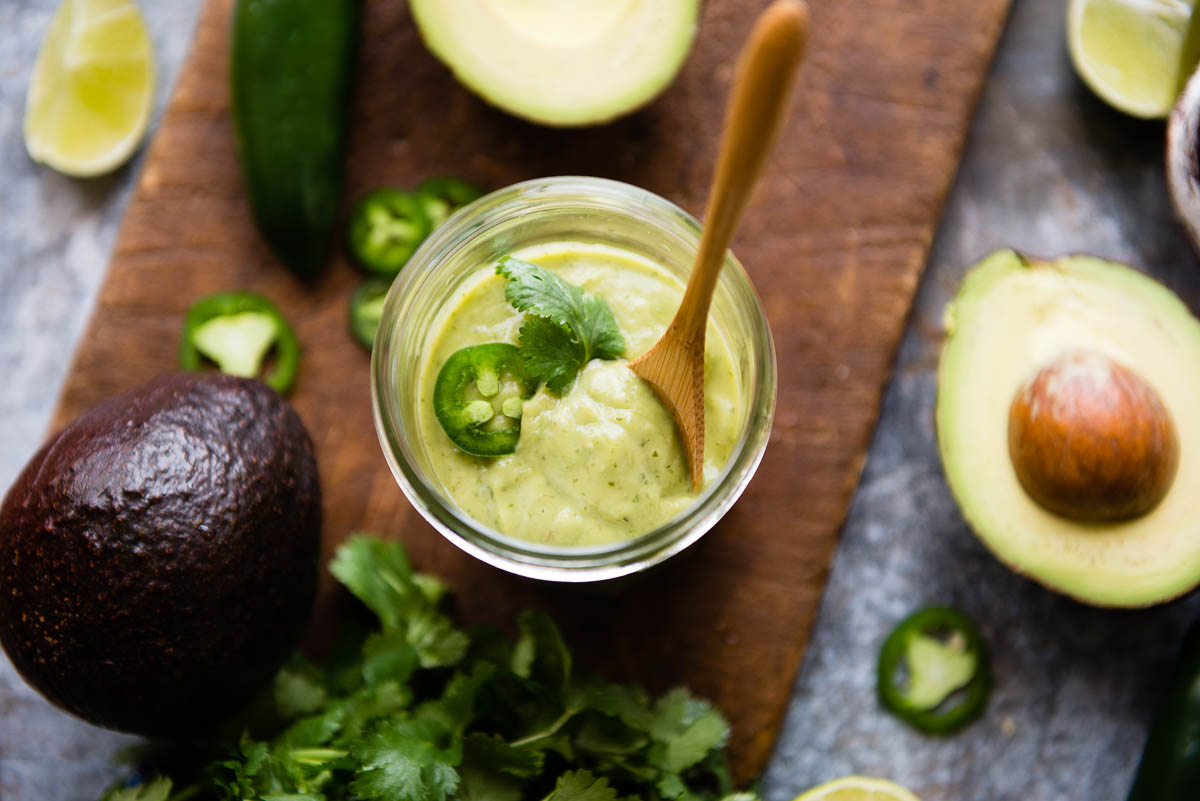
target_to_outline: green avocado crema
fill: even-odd
[[[457,448],[440,425],[435,412],[434,390],[440,367],[459,349],[488,342],[518,343],[523,315],[505,301],[505,280],[486,264],[457,291],[438,316],[421,361],[419,428],[429,464],[447,496],[468,516],[509,536],[554,546],[597,545],[635,538],[669,521],[694,504],[682,443],[670,414],[646,383],[629,370],[625,359],[589,361],[569,390],[560,398],[541,387],[521,405],[519,440],[513,453],[495,458],[478,458]],[[626,355],[632,359],[649,349],[666,329],[682,298],[683,286],[675,276],[629,252],[598,244],[569,242],[526,249],[512,255],[536,263],[609,303],[626,342]],[[706,398],[705,482],[713,481],[733,451],[745,413],[740,383],[727,335],[710,320],[706,340],[705,388]]]

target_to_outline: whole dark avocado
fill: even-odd
[[[153,737],[193,734],[225,718],[264,686],[295,646],[310,614],[317,583],[320,546],[320,491],[312,443],[299,417],[273,390],[256,381],[207,373],[163,376],[87,412],[54,436],[29,462],[0,506],[0,643],[25,680],[55,704],[95,724]]]

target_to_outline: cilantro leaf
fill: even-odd
[[[498,736],[479,733],[472,733],[464,739],[464,764],[468,764],[494,772],[507,774],[519,778],[530,778],[539,774],[543,768],[544,754],[538,751],[518,748],[508,743]]]
[[[341,747],[352,747],[366,735],[371,732],[380,720],[407,714],[412,702],[412,691],[405,685],[401,685],[393,681],[386,681],[378,685],[369,685],[359,690],[351,697],[342,701],[339,707],[343,710],[338,735],[332,744]]]
[[[514,650],[513,670],[517,675],[534,680],[559,697],[565,700],[571,677],[572,660],[559,631],[553,620],[543,613],[528,611],[519,616],[520,637]]]
[[[463,759],[460,767],[461,785],[457,794],[458,801],[520,801],[525,796],[523,789],[525,780],[538,776],[543,768],[543,756],[540,752],[514,747],[498,736],[479,733],[473,733],[466,736],[463,742]]]
[[[361,535],[352,535],[337,551],[329,566],[330,572],[376,615],[385,628],[397,628],[409,612],[424,605],[426,596],[412,584],[412,568],[399,542],[381,540]]]
[[[461,782],[456,797],[457,801],[521,801],[524,795],[521,781],[513,777],[465,765],[461,770]]]
[[[342,729],[345,718],[345,707],[336,706],[326,709],[322,713],[300,719],[287,728],[276,738],[276,742],[287,747],[314,747],[326,745],[334,739]]]
[[[256,798],[266,795],[284,795],[306,791],[306,767],[292,759],[291,748],[272,748],[270,743],[255,740],[244,734],[237,752],[241,759],[229,759],[216,765],[216,783],[225,789],[229,795],[235,798]]]
[[[587,702],[589,706],[605,714],[616,718],[632,729],[649,734],[655,725],[655,717],[646,693],[639,688],[627,685],[609,684],[596,684],[584,689],[587,695]]]
[[[640,732],[607,715],[590,712],[584,718],[584,722],[575,735],[575,741],[578,748],[596,756],[620,756],[636,754],[647,746],[649,739],[644,732]]]
[[[519,353],[526,370],[545,385],[550,392],[560,396],[570,389],[579,371],[587,362],[582,345],[571,338],[567,330],[545,318],[527,316],[520,328],[520,340]]]
[[[355,534],[338,549],[329,567],[332,574],[378,616],[385,632],[402,632],[405,639],[416,651],[421,668],[452,666],[463,658],[470,643],[466,634],[454,628],[449,619],[437,611],[437,605],[445,591],[444,585],[436,579],[415,575],[401,543]]]
[[[285,720],[292,720],[318,712],[325,704],[327,695],[318,671],[311,666],[301,662],[283,668],[276,674],[272,689],[273,699],[277,713]]]
[[[587,770],[579,770],[565,773],[559,778],[552,793],[547,797],[546,801],[617,801],[618,796],[616,790],[609,786],[607,779],[597,777]]]
[[[168,777],[158,776],[151,781],[127,786],[115,786],[105,793],[100,801],[168,801],[171,794],[172,782]]]
[[[567,282],[552,272],[536,264],[505,256],[497,265],[496,272],[506,278],[505,297],[512,306],[528,315],[520,331],[520,355],[527,370],[536,378],[544,382],[552,393],[561,394],[570,388],[579,370],[592,359],[613,360],[624,354],[625,343],[611,309],[603,299]]]
[[[188,743],[141,764],[171,766],[163,781],[109,789],[103,801],[171,801],[176,797],[276,801],[618,801],[721,801],[733,791],[723,748],[730,730],[716,709],[679,688],[656,700],[639,689],[580,675],[558,629],[547,615],[530,612],[519,617],[517,640],[495,629],[460,630],[438,607],[448,588],[436,579],[415,574],[400,544],[357,535],[340,548],[330,569],[378,618],[379,627],[360,631],[350,619],[329,662],[316,666],[297,656],[277,675],[273,688],[260,699],[273,713],[244,727],[240,718],[210,741]],[[758,801],[743,794],[727,801]]]
[[[411,615],[408,621],[407,634],[409,643],[416,649],[421,667],[426,668],[452,666],[458,663],[466,653],[470,643],[466,634],[454,628],[450,620],[443,615],[427,611]]]
[[[418,709],[416,714],[418,718],[434,720],[457,738],[461,736],[475,716],[475,701],[481,687],[493,677],[495,670],[493,666],[480,663],[470,674],[460,671],[455,673],[446,686],[440,699],[427,702]]]
[[[404,683],[408,681],[418,664],[418,655],[405,634],[394,630],[373,633],[365,640],[362,650],[362,668],[364,682],[369,685],[381,683],[388,680]]]
[[[687,794],[688,788],[679,775],[674,773],[666,773],[659,781],[657,787],[662,796],[667,799],[677,799]]]
[[[667,769],[682,771],[702,761],[712,750],[724,747],[728,739],[729,731],[728,725],[722,716],[713,709],[690,724],[686,730],[672,740],[667,747]]]
[[[677,688],[659,700],[654,709],[655,717],[650,729],[651,736],[663,745],[655,750],[654,761],[667,772],[679,773],[705,759],[710,751],[723,747],[728,739],[729,727],[722,715],[707,702],[694,698],[684,688]]]
[[[353,755],[361,764],[350,787],[360,798],[382,801],[444,801],[454,793],[459,783],[459,776],[455,768],[461,759],[461,742],[450,737],[448,732],[433,720],[392,720],[385,723],[353,749]]]

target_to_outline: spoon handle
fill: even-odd
[[[808,37],[808,10],[802,0],[777,0],[759,18],[739,57],[725,119],[719,154],[705,216],[701,243],[683,300],[672,325],[688,340],[702,342],[713,291],[727,251],[750,196],[787,115],[788,103],[798,64],[803,56]]]

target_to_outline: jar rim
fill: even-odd
[[[439,482],[420,467],[404,431],[395,379],[396,360],[390,357],[397,324],[442,266],[453,262],[455,254],[502,222],[521,215],[556,209],[600,210],[639,217],[669,230],[694,254],[700,233],[700,223],[672,202],[639,187],[608,179],[582,176],[560,176],[530,180],[497,190],[460,209],[425,240],[393,283],[386,297],[371,357],[371,395],[376,430],[384,455],[401,490],[426,521],[457,547],[491,565],[525,577],[558,582],[595,582],[640,572],[686,549],[711,529],[740,496],[760,463],[769,439],[774,412],[777,374],[774,346],[765,313],[747,273],[729,252],[721,275],[742,310],[749,312],[750,356],[755,362],[754,379],[742,432],[720,472],[684,512],[638,537],[595,546],[551,546],[509,536],[470,517],[439,489]]]

